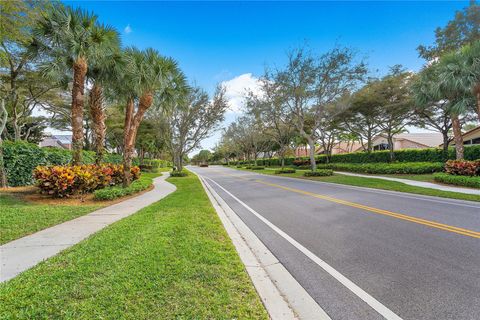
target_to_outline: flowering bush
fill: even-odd
[[[448,160],[445,165],[445,169],[446,173],[453,175],[476,176],[480,176],[480,160],[473,161],[459,160]]]
[[[123,181],[123,165],[109,164],[104,164],[99,166],[95,165],[63,166],[39,166],[34,171],[34,177],[42,193],[52,195],[58,197],[63,197],[75,194],[81,194],[91,192],[109,186],[121,184]],[[137,167],[131,167],[132,180],[138,179],[140,175],[140,169]]]

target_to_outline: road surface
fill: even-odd
[[[480,203],[445,199],[317,182],[305,180],[263,175],[221,167],[200,168],[192,167],[191,169],[204,178],[251,229],[326,312],[333,319],[464,319],[480,319]]]

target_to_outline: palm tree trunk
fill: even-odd
[[[74,166],[82,163],[83,135],[83,119],[84,97],[84,93],[85,79],[87,71],[87,62],[83,57],[79,57],[75,62],[73,68],[73,79],[72,96],[71,115],[72,139],[73,161]]]
[[[103,90],[100,85],[94,84],[90,92],[90,112],[92,120],[93,126],[92,131],[93,143],[93,147],[96,154],[95,163],[98,165],[102,163],[104,155],[105,133],[106,135],[105,117],[106,119],[105,111],[103,107]]]
[[[476,110],[478,119],[480,122],[480,83],[478,83],[475,88],[475,92],[477,104],[477,108]]]
[[[130,174],[132,160],[136,137],[137,132],[144,115],[147,110],[153,103],[153,94],[150,92],[145,92],[140,98],[137,112],[134,115],[134,103],[133,99],[129,99],[127,103],[127,107],[125,120],[124,133],[124,176],[123,183],[124,187],[128,186],[131,182],[131,172]]]
[[[452,125],[454,137],[456,153],[456,160],[460,160],[464,158],[464,149],[463,140],[460,121],[458,115],[452,115]]]

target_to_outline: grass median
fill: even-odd
[[[178,189],[166,198],[141,210],[135,214],[110,226],[71,248],[27,271],[8,282],[0,285],[0,314],[6,318],[27,319],[92,319],[268,319],[267,314],[231,242],[196,176],[169,179]]]
[[[331,176],[319,177],[304,177],[303,175],[306,170],[298,170],[294,173],[284,174],[275,174],[275,170],[279,168],[266,168],[262,170],[256,170],[254,171],[243,168],[230,167],[234,169],[270,175],[281,176],[318,181],[332,183],[355,186],[386,190],[417,194],[462,200],[475,201],[480,202],[480,195],[467,194],[463,193],[445,191],[408,185],[400,182],[391,181],[375,178],[374,177],[370,178],[351,176],[339,174],[335,174]],[[411,174],[409,179],[414,180]]]

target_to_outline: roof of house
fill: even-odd
[[[430,133],[405,133],[394,136],[394,139],[404,139],[430,147],[436,147],[443,142],[443,137],[441,133],[438,133],[432,132]]]
[[[53,138],[64,144],[70,144],[72,140],[72,135],[60,135],[54,134],[56,135],[52,135],[52,139]]]

